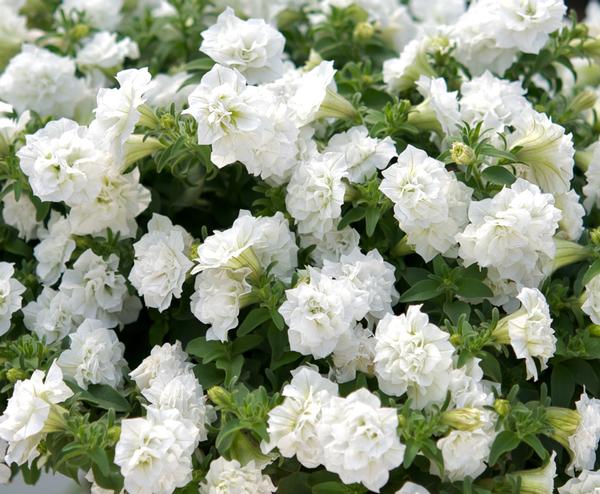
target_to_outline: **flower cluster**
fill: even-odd
[[[582,21],[560,0],[63,0],[51,1],[0,0],[0,485],[19,475],[36,482],[42,469],[70,476],[95,494],[317,494],[600,493],[597,447],[600,441],[600,155],[600,7],[593,1]]]

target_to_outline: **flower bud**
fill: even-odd
[[[66,430],[67,426],[65,415],[69,412],[64,408],[56,404],[51,404],[49,413],[47,418],[44,424],[43,432],[48,433],[61,431]]]
[[[552,430],[548,435],[570,451],[570,447],[568,439],[571,436],[576,432],[581,420],[580,414],[575,410],[557,407],[548,407],[546,410],[546,419]]]
[[[139,120],[138,125],[153,129],[157,128],[162,122],[162,117],[160,121],[151,107],[146,104],[142,104],[137,108],[141,115]],[[167,114],[171,119],[173,119],[172,115]]]
[[[79,40],[84,38],[89,35],[90,31],[90,27],[87,25],[82,23],[78,23],[80,24],[75,25],[69,32],[70,37],[76,40]]]
[[[107,436],[111,444],[117,444],[115,443],[119,440],[121,433],[121,427],[116,425],[111,427],[110,427],[107,432]]]
[[[592,243],[596,246],[600,246],[600,228],[595,228],[591,230],[590,229],[589,235],[590,233],[590,239]]]
[[[151,155],[155,152],[166,148],[158,139],[150,137],[146,137],[140,134],[132,134],[127,140],[125,144],[125,153],[124,168],[126,168],[130,165],[146,157]]]
[[[595,93],[590,90],[584,90],[579,93],[573,98],[569,104],[569,110],[576,114],[580,113],[593,108],[595,105],[598,99]]]
[[[371,39],[375,33],[375,29],[371,23],[367,22],[359,22],[356,26],[353,32],[353,38],[357,41],[361,42],[365,42]]]
[[[476,408],[458,408],[460,409],[449,410],[442,413],[441,419],[442,423],[456,430],[468,431],[472,431],[481,427],[482,423],[482,415],[480,410]]]
[[[26,379],[28,375],[24,370],[16,368],[11,368],[6,372],[6,376],[7,380],[11,383],[14,383],[18,381]]]
[[[556,247],[556,251],[554,260],[553,271],[555,271],[565,266],[569,265],[588,259],[593,255],[593,251],[587,247],[577,244],[577,243],[561,239],[555,238],[554,241]]]
[[[598,337],[600,336],[600,325],[593,324],[589,326],[588,325],[588,330],[591,336]]]
[[[508,400],[502,399],[496,399],[493,406],[495,411],[500,417],[504,417],[508,415],[510,412],[511,408],[510,403]]]
[[[555,452],[553,452],[551,457],[545,465],[536,469],[519,471],[510,474],[510,476],[514,478],[518,477],[521,481],[521,487],[519,492],[522,494],[552,494],[554,491],[554,478],[556,475]]]
[[[235,407],[235,404],[231,393],[222,387],[220,386],[214,386],[207,391],[208,398],[215,404],[222,408],[231,409]]]
[[[451,154],[451,158],[456,164],[468,166],[474,163],[476,157],[475,153],[471,147],[461,142],[456,142],[452,143]]]
[[[317,119],[322,118],[336,118],[353,120],[357,116],[357,112],[353,105],[344,97],[328,88],[327,88],[325,97],[323,100],[315,118]]]

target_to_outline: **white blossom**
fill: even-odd
[[[407,235],[407,241],[427,262],[438,254],[455,255],[456,242],[455,237],[463,228],[467,221],[467,211],[472,190],[458,181],[453,173],[446,170],[443,163],[428,156],[425,152],[410,145],[399,155],[398,161],[383,172],[384,179],[380,185],[380,190],[394,202],[394,214],[401,228]]]
[[[388,163],[396,154],[395,145],[391,138],[378,139],[369,137],[367,128],[363,126],[353,127],[347,131],[335,134],[329,141],[325,152],[343,153],[348,173],[348,178],[351,182],[362,183],[372,177],[377,171],[387,167]]]
[[[338,229],[334,224],[332,230],[325,232],[322,236],[322,238],[318,238],[311,234],[300,235],[300,243],[302,247],[306,248],[314,246],[310,254],[316,266],[322,266],[325,260],[335,262],[339,261],[341,256],[349,254],[358,247],[360,237],[358,233],[354,228],[347,226],[342,229]]]
[[[546,368],[548,359],[552,357],[556,349],[556,338],[551,326],[552,322],[546,300],[542,293],[536,289],[522,288],[517,298],[521,303],[521,308],[500,321],[494,331],[499,343],[510,343],[517,357],[526,360],[527,378],[537,380],[538,374],[533,357],[538,358],[540,362],[542,371]]]
[[[452,482],[465,479],[468,476],[474,479],[481,475],[487,467],[486,462],[496,435],[480,429],[473,431],[452,430],[449,434],[437,441],[437,446],[441,451],[444,462],[444,474]]]
[[[283,69],[283,62],[282,58],[285,39],[278,31],[269,25],[262,19],[251,19],[244,21],[235,16],[234,10],[228,7],[219,16],[216,23],[201,33],[203,40],[200,49],[217,63],[230,68],[235,69],[242,73],[251,84],[269,82],[281,76]]]
[[[428,490],[421,486],[412,482],[405,482],[402,488],[394,494],[430,494]]]
[[[31,115],[29,111],[22,112],[16,119],[11,116],[14,110],[12,106],[7,103],[0,101],[0,155],[8,154],[10,144],[13,144],[18,135],[24,131],[31,118]]]
[[[72,236],[71,227],[69,220],[63,217],[57,211],[52,211],[46,227],[38,229],[38,234],[41,241],[34,247],[34,256],[38,263],[36,267],[36,273],[42,283],[52,285],[57,281],[62,273],[66,270],[66,265],[75,249],[76,245],[75,241]]]
[[[398,58],[391,58],[384,61],[383,68],[383,79],[389,92],[401,92],[411,88],[421,76],[435,77],[435,73],[428,60],[426,55],[431,42],[431,38],[422,38],[413,40],[406,45]]]
[[[583,219],[585,216],[585,208],[580,202],[580,197],[575,190],[571,189],[568,192],[554,195],[555,199],[555,205],[561,212],[561,218],[559,222],[559,230],[556,236],[565,240],[578,241],[584,232]]]
[[[178,340],[175,344],[166,343],[161,346],[154,346],[149,356],[145,358],[137,368],[130,372],[129,376],[134,380],[139,389],[143,391],[151,386],[158,377],[166,374],[173,376],[188,373],[193,366],[191,363],[187,362],[187,355],[182,349],[181,344]]]
[[[388,314],[378,323],[375,333],[375,349],[374,368],[380,388],[389,395],[401,396],[407,393],[413,408],[422,408],[431,403],[440,403],[445,399],[448,388],[454,348],[449,341],[449,335],[430,322],[428,315],[422,312],[419,306],[410,306],[405,314],[398,316]]]
[[[3,413],[0,417],[0,438],[8,442],[9,446],[5,458],[7,464],[15,463],[19,465],[30,462],[39,455],[37,448],[40,442],[45,436],[45,427],[47,423],[54,419],[54,415],[61,414],[60,410],[55,410],[55,405],[63,402],[74,394],[63,381],[62,372],[54,361],[46,374],[43,370],[35,370],[29,379],[16,381],[13,392]]]
[[[194,87],[190,85],[184,86],[186,80],[190,78],[190,74],[186,72],[179,72],[173,75],[165,74],[157,74],[152,80],[145,94],[147,100],[147,104],[153,107],[170,107],[172,103],[179,111],[187,103],[189,95]]]
[[[271,480],[267,475],[263,475],[261,469],[252,461],[243,466],[236,460],[229,461],[221,457],[212,461],[205,479],[200,485],[200,494],[242,493],[269,494],[275,492],[277,489]]]
[[[288,335],[291,350],[307,355],[312,355],[316,358],[323,358],[332,353],[342,335],[350,331],[355,321],[362,319],[368,310],[365,292],[358,293],[350,281],[343,279],[333,279],[321,273],[316,269],[309,267],[308,272],[310,278],[309,282],[301,282],[297,287],[286,290],[286,301],[280,306],[279,311],[288,326]]]
[[[27,241],[38,238],[38,228],[40,224],[36,219],[37,213],[36,209],[34,205],[27,195],[21,194],[18,201],[13,190],[2,196],[2,218],[6,224],[12,226],[17,229],[19,236]]]
[[[325,234],[333,229],[341,215],[341,208],[343,204],[346,187],[342,179],[347,176],[347,169],[342,155],[338,153],[326,153],[314,156],[306,162],[299,163],[295,170],[287,187],[286,202],[286,208],[295,220],[300,234],[309,234],[322,239]]]
[[[20,54],[12,58],[10,62],[0,77],[0,98],[9,103],[20,113],[30,110],[37,112],[43,117],[50,116],[56,118],[63,117],[72,118],[75,114],[77,105],[85,95],[85,83],[76,77],[75,72],[76,68],[73,60],[68,58],[57,55],[47,50],[25,43]]]
[[[571,479],[558,489],[559,494],[600,494],[600,471],[594,471],[584,470],[577,478]],[[594,3],[589,5],[595,5]]]
[[[0,335],[5,334],[10,328],[12,315],[20,309],[22,305],[22,295],[26,288],[14,277],[14,268],[13,264],[6,262],[0,262]]]
[[[115,31],[121,20],[121,10],[123,6],[123,0],[63,0],[61,6],[65,12],[70,13],[76,10],[84,13],[86,19],[92,27],[102,30]]]
[[[193,239],[181,226],[173,226],[169,218],[155,213],[148,224],[148,233],[142,236],[140,240],[133,245],[135,254],[134,264],[128,279],[143,297],[147,306],[156,308],[161,312],[169,307],[173,297],[180,299],[186,276],[194,264],[187,256],[190,250]]]
[[[433,111],[434,117],[441,127],[442,132],[448,135],[456,134],[458,129],[462,124],[462,122],[457,95],[457,91],[448,91],[446,81],[442,78],[433,78],[422,75],[416,82],[417,88],[420,93],[426,100],[415,108],[417,116],[422,111],[424,115],[417,117],[426,120],[429,116],[427,110]]]
[[[268,425],[269,441],[261,443],[261,448],[266,454],[276,447],[282,456],[289,458],[295,456],[302,465],[308,468],[314,468],[323,462],[324,452],[317,428],[320,422],[323,408],[333,396],[338,396],[338,386],[320,375],[314,368],[306,366],[295,369],[292,373],[293,378],[290,383],[284,386],[282,392],[284,399],[282,404],[274,408],[269,412]]]
[[[115,388],[121,386],[123,379],[123,368],[126,364],[123,356],[125,347],[118,339],[114,331],[106,328],[101,321],[94,319],[86,319],[75,332],[69,335],[70,341],[69,349],[65,350],[58,359],[57,363],[61,368],[64,375],[74,378],[78,385],[85,389],[91,384],[105,384]]]
[[[76,313],[77,310],[70,296],[63,292],[55,290],[46,285],[36,300],[29,303],[22,309],[26,328],[48,343],[63,339],[67,335],[75,331],[78,326],[84,321],[84,317]]]
[[[476,263],[480,266],[496,272],[499,279],[514,281],[528,287],[536,287],[551,271],[556,248],[553,239],[561,216],[559,211],[554,205],[554,198],[549,194],[542,193],[537,186],[522,179],[518,179],[510,188],[505,188],[492,198],[471,202],[469,209],[470,224],[456,237],[460,245],[459,255],[464,261],[466,266]]]
[[[375,344],[376,342],[372,331],[358,322],[349,332],[343,334],[340,338],[336,346],[332,355],[333,367],[333,371],[336,381],[340,383],[348,382],[355,379],[357,371],[363,372],[368,375],[373,375],[374,371]]]
[[[322,412],[323,416],[318,428],[324,451],[324,465],[327,470],[338,474],[343,482],[347,484],[360,482],[370,490],[377,492],[388,482],[389,471],[399,466],[403,462],[405,447],[400,441],[397,434],[398,418],[396,410],[392,408],[382,408],[379,398],[363,388],[352,393],[345,398],[332,397]]]
[[[160,410],[153,407],[147,407],[147,417],[123,419],[121,423],[121,434],[115,449],[115,464],[119,466],[125,480],[124,487],[129,492],[139,494],[170,494],[178,487],[185,487],[192,479],[192,465],[191,456],[198,442],[198,429],[187,421],[184,421],[176,409]]]
[[[575,432],[568,439],[568,443],[573,455],[572,461],[568,469],[572,474],[573,469],[580,470],[589,470],[593,469],[596,461],[596,451],[600,437],[600,400],[594,398],[590,398],[584,391],[575,405],[580,417],[579,423]]]

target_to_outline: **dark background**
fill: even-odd
[[[567,4],[570,8],[575,9],[576,9],[580,18],[583,17],[585,10],[586,5],[589,3],[589,0],[567,0]]]

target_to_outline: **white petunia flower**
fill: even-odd
[[[77,105],[85,95],[85,83],[76,77],[75,73],[76,69],[74,61],[33,45],[27,44],[22,47],[21,53],[12,58],[10,62],[0,77],[0,98],[8,102],[20,113],[30,110],[37,112],[43,117],[51,116],[55,118],[65,117],[70,118],[75,115]]]
[[[572,189],[567,192],[554,195],[555,199],[555,205],[561,212],[561,219],[559,222],[559,230],[556,236],[563,239],[577,242],[584,232],[583,219],[586,213],[584,207],[580,202],[580,198],[576,191]]]
[[[99,149],[97,143],[91,138],[86,127],[80,126],[72,120],[62,119],[49,123],[34,134],[26,136],[26,144],[17,151],[21,169],[28,176],[33,193],[43,201],[64,202],[71,207],[87,203],[97,197],[101,190],[103,173],[107,170],[109,159],[106,153]]]
[[[38,233],[41,242],[34,247],[34,256],[38,263],[36,267],[36,274],[43,284],[52,285],[58,280],[60,276],[66,269],[66,265],[75,249],[76,245],[75,241],[72,236],[71,227],[69,220],[63,217],[57,212],[53,210],[48,221],[46,228],[39,228]]]
[[[129,276],[130,282],[144,298],[145,304],[149,307],[157,308],[161,312],[169,307],[173,297],[180,298],[186,277],[193,265],[187,255],[190,250],[193,239],[182,227],[173,225],[169,218],[155,213],[148,224],[148,233],[144,235],[133,246],[135,254],[134,264]]]
[[[14,277],[14,267],[12,263],[0,262],[0,335],[5,334],[10,328],[12,315],[22,307],[22,295],[26,288]]]
[[[398,300],[399,295],[395,287],[395,266],[385,261],[381,255],[376,249],[364,254],[357,248],[349,254],[341,256],[339,262],[324,261],[322,273],[327,276],[338,279],[345,279],[351,282],[357,291],[367,292],[367,300],[369,315],[377,319],[381,319],[387,314],[393,312],[392,308]]]
[[[333,367],[333,371],[336,381],[340,383],[348,382],[355,379],[357,371],[363,372],[368,375],[373,375],[374,371],[375,344],[376,342],[372,331],[359,323],[355,325],[353,329],[341,336],[332,355]]]
[[[204,480],[200,485],[200,494],[242,493],[265,494],[275,493],[277,489],[271,480],[267,475],[263,475],[261,469],[252,461],[243,466],[238,461],[234,460],[229,461],[221,457],[212,461],[210,465],[209,470]]]
[[[7,225],[12,226],[17,229],[19,236],[27,241],[38,239],[38,228],[40,225],[36,218],[37,212],[34,205],[27,195],[21,194],[17,202],[14,192],[10,191],[2,197],[2,218]]]
[[[341,215],[341,209],[344,202],[346,187],[342,179],[347,176],[347,170],[343,155],[336,153],[326,153],[313,156],[310,160],[298,164],[287,187],[286,202],[286,207],[291,216],[295,219],[300,234],[309,234],[322,239],[326,232],[332,231]]]
[[[191,422],[198,430],[198,438],[202,441],[207,440],[207,426],[215,417],[213,408],[206,405],[206,397],[203,393],[203,388],[190,370],[174,375],[172,371],[158,373],[150,386],[142,390],[142,394],[148,401],[152,407],[163,410],[176,409],[180,412],[182,418]]]
[[[556,248],[553,240],[561,215],[559,210],[554,206],[554,198],[549,194],[542,193],[537,186],[522,179],[518,179],[510,188],[505,188],[492,198],[471,202],[469,209],[469,224],[464,231],[455,236],[460,245],[459,255],[464,261],[466,266],[476,263],[480,266],[488,268],[488,272],[495,271],[498,279],[513,281],[529,287],[535,287],[551,272]]]
[[[552,322],[546,300],[542,293],[536,289],[522,288],[517,298],[521,303],[521,309],[500,320],[493,333],[498,343],[511,345],[517,357],[526,361],[527,379],[538,380],[538,373],[533,358],[539,358],[542,370],[546,369],[548,359],[552,357],[556,349],[556,338],[551,326]]]
[[[431,38],[421,38],[412,41],[406,45],[401,53],[399,58],[392,58],[385,61],[383,65],[383,79],[389,92],[400,92],[405,91],[411,88],[421,76],[435,77],[436,75],[434,70],[427,58],[427,51],[431,43]]]
[[[529,110],[513,121],[515,131],[509,135],[508,143],[510,148],[518,148],[515,154],[518,159],[517,173],[532,182],[538,185],[542,191],[553,193],[566,193],[570,188],[570,182],[573,177],[574,157],[575,151],[571,134],[565,134],[565,129],[561,126],[553,123],[549,117],[544,114]]]
[[[461,94],[460,105],[460,118],[473,126],[479,122],[483,123],[483,130],[491,130],[486,136],[492,139],[496,139],[495,133],[504,132],[506,127],[511,125],[520,117],[522,112],[530,110],[532,105],[524,96],[525,92],[519,81],[509,81],[496,77],[486,70],[483,74],[463,83],[460,90]]]
[[[170,494],[178,487],[185,487],[192,479],[192,465],[191,456],[198,442],[198,429],[189,422],[184,420],[176,409],[160,410],[148,406],[146,418],[123,419],[121,423],[121,434],[115,449],[115,464],[119,466],[125,481],[124,486],[128,492],[142,494]]]
[[[62,413],[60,408],[55,406],[71,397],[73,393],[64,382],[61,370],[54,361],[47,373],[37,369],[29,379],[16,382],[14,388],[13,393],[0,419],[0,439],[7,441],[9,445],[5,458],[7,464],[15,463],[19,465],[30,462],[39,455],[37,448],[40,442],[53,427],[52,423],[57,421]]]
[[[105,148],[110,150],[115,159],[119,160],[123,158],[124,148],[125,143],[132,133],[141,115],[138,109],[146,100],[144,94],[149,90],[151,82],[151,76],[147,68],[129,69],[121,71],[116,75],[116,79],[119,84],[119,88],[101,88],[97,94],[97,106],[94,119],[90,125],[90,131]]]
[[[57,291],[46,285],[36,300],[29,303],[22,309],[24,317],[24,323],[27,329],[38,336],[39,339],[44,339],[49,344],[61,339],[75,331],[84,320],[83,316],[76,314],[76,309],[70,296],[61,291]]]
[[[109,227],[113,233],[120,233],[121,238],[131,238],[136,236],[137,224],[135,218],[147,208],[151,200],[151,195],[149,190],[140,184],[140,170],[136,168],[125,175],[111,170],[101,178],[101,188],[97,197],[90,202],[77,205],[70,210],[69,219],[73,233],[80,235],[105,234]]]
[[[311,281],[300,283],[297,287],[286,290],[286,301],[280,306],[279,311],[288,326],[288,336],[291,350],[307,355],[312,355],[315,359],[323,358],[332,353],[343,334],[351,330],[355,321],[362,319],[368,310],[366,293],[357,291],[350,281],[345,279],[335,280],[321,273],[314,268],[308,267],[308,273]]]
[[[31,115],[29,111],[22,112],[18,118],[14,118],[10,115],[13,113],[13,107],[6,103],[0,100],[0,155],[4,155],[8,153],[9,147],[14,142],[18,135],[24,131],[31,118]]]
[[[139,58],[139,49],[137,43],[127,37],[117,40],[117,34],[104,31],[100,31],[81,41],[81,46],[78,50],[75,59],[78,67],[85,73],[90,75],[95,87],[103,87],[108,85],[107,73],[114,73],[122,67],[126,58],[133,59]]]
[[[151,386],[160,374],[160,376],[167,374],[173,376],[187,373],[192,369],[193,365],[187,361],[188,356],[182,349],[181,344],[178,340],[175,344],[166,343],[161,346],[154,346],[149,356],[144,359],[140,365],[129,374],[130,378],[134,380],[139,389],[143,391]]]
[[[191,298],[191,310],[193,315],[202,322],[211,325],[206,334],[207,340],[228,341],[228,331],[238,326],[239,311],[252,299],[251,292],[252,288],[247,279],[249,272],[249,268],[242,268],[235,270],[215,268],[204,270],[196,276],[195,291]]]
[[[64,273],[59,290],[72,298],[75,313],[86,318],[98,319],[108,327],[113,327],[121,322],[120,313],[125,310],[125,305],[128,292],[125,278],[118,271],[119,259],[115,254],[111,254],[106,261],[89,249],[82,253],[73,266]]]
[[[389,136],[381,140],[369,137],[367,128],[363,126],[357,126],[331,137],[324,151],[343,154],[348,174],[348,178],[350,182],[359,183],[363,183],[374,175],[376,171],[385,168],[396,154],[396,149],[393,141]]]
[[[22,43],[34,37],[27,29],[27,17],[18,14],[18,9],[14,9],[9,5],[0,2],[0,67],[4,67],[11,57],[15,55],[19,50]]]
[[[444,134],[449,135],[456,134],[462,122],[457,96],[457,91],[448,91],[446,81],[442,78],[433,78],[422,75],[416,82],[417,88],[419,92],[426,100],[417,106],[414,113],[409,114],[409,123],[426,128],[429,126],[434,127],[438,126],[430,123],[432,118],[436,120]]]
[[[182,113],[191,115],[198,123],[198,143],[212,145],[211,160],[217,167],[221,168],[238,160],[242,161],[251,156],[252,141],[260,140],[263,123],[261,112],[268,107],[268,102],[263,102],[261,98],[265,93],[257,88],[246,85],[246,80],[239,72],[217,64],[204,75],[199,85],[189,96],[189,108]]]
[[[589,316],[594,324],[600,324],[600,276],[594,276],[585,286],[585,288],[583,296],[582,311]]]
[[[308,468],[314,468],[323,462],[324,453],[321,440],[318,434],[317,427],[320,422],[322,410],[332,397],[338,395],[338,386],[320,375],[317,370],[307,366],[295,369],[292,373],[293,377],[290,383],[283,387],[282,394],[284,399],[282,404],[272,409],[269,413],[268,426],[269,442],[260,444],[262,451],[266,454],[276,447],[282,456],[288,458],[295,456],[302,465]]]
[[[401,228],[407,235],[407,240],[425,260],[429,261],[438,254],[455,255],[456,236],[467,222],[467,211],[472,191],[455,177],[453,173],[446,170],[443,163],[430,157],[423,151],[409,145],[404,152],[399,155],[398,162],[384,170],[380,190],[394,202],[394,214]]]
[[[600,208],[600,141],[597,141],[586,150],[590,154],[589,163],[585,170],[586,184],[583,186],[582,191],[585,197],[584,204],[587,211],[591,211],[594,205]]]
[[[62,0],[61,8],[68,13],[75,11],[83,12],[87,21],[96,29],[112,31],[116,30],[121,21],[121,10],[123,6],[123,0]]]
[[[484,19],[483,28],[490,29],[499,48],[514,48],[527,53],[538,54],[549,39],[549,34],[560,28],[563,23],[563,19],[567,9],[563,0],[506,0],[499,2],[495,0],[480,0],[477,4],[481,4],[480,8],[488,10],[489,16]],[[494,18],[494,22],[485,22]]]
[[[444,476],[453,482],[463,480],[468,476],[474,479],[481,475],[487,467],[486,462],[488,458],[495,435],[492,428],[491,433],[480,429],[473,431],[453,430],[445,436],[437,441],[436,445],[441,452],[444,462]]]
[[[465,0],[431,0],[427,2],[423,2],[419,0],[409,0],[408,4],[411,12],[421,23],[432,26],[443,25],[450,25],[457,21],[466,10]]]
[[[449,341],[449,335],[430,322],[427,314],[421,312],[420,306],[410,306],[405,314],[398,316],[388,314],[378,323],[375,333],[375,349],[374,368],[380,388],[386,393],[395,396],[401,396],[407,393],[413,408],[420,409],[431,403],[440,403],[445,399],[448,388],[454,348]]]
[[[309,234],[299,236],[301,246],[305,248],[314,246],[310,254],[316,266],[322,266],[325,260],[337,263],[342,255],[348,255],[358,247],[360,236],[356,230],[349,226],[342,229],[337,229],[337,225],[333,225],[332,230],[328,231],[323,234],[322,238],[318,238],[313,235]]]
[[[573,469],[580,470],[589,470],[593,469],[596,461],[596,451],[600,437],[600,400],[593,398],[590,399],[584,391],[575,405],[580,418],[576,431],[568,439],[568,443],[573,455],[572,461],[567,470],[572,473]]]
[[[168,74],[157,74],[152,80],[148,89],[145,94],[147,100],[147,104],[153,107],[168,108],[174,103],[176,109],[181,110],[188,100],[189,95],[194,87],[190,85],[184,86],[184,83],[190,78],[190,74],[186,72],[180,72],[172,75]]]
[[[332,397],[322,412],[322,419],[318,427],[324,453],[324,465],[327,470],[338,474],[344,483],[349,484],[360,482],[370,490],[377,492],[388,482],[389,471],[399,466],[403,462],[405,446],[401,444],[397,434],[398,420],[397,411],[392,408],[382,408],[379,398],[364,388],[352,393],[345,398]]]
[[[113,330],[106,329],[101,321],[94,319],[86,319],[77,329],[74,333],[70,334],[70,347],[61,354],[57,361],[65,376],[72,377],[80,387],[86,390],[89,384],[105,384],[115,388],[119,387],[123,381],[123,368],[126,364],[123,357],[125,346],[118,340],[117,336]]]
[[[265,23],[264,19],[250,19],[245,21],[236,17],[232,8],[228,7],[219,16],[216,23],[201,33],[203,40],[200,49],[217,63],[230,68],[235,69],[242,73],[251,84],[270,82],[279,77],[283,72],[283,51],[285,43],[285,39],[276,29]]]
[[[405,482],[402,488],[394,494],[430,494],[428,490],[421,486],[412,482]]]
[[[584,470],[577,478],[571,479],[558,489],[559,494],[600,494],[600,471],[594,471]],[[594,3],[589,5],[595,5]]]

